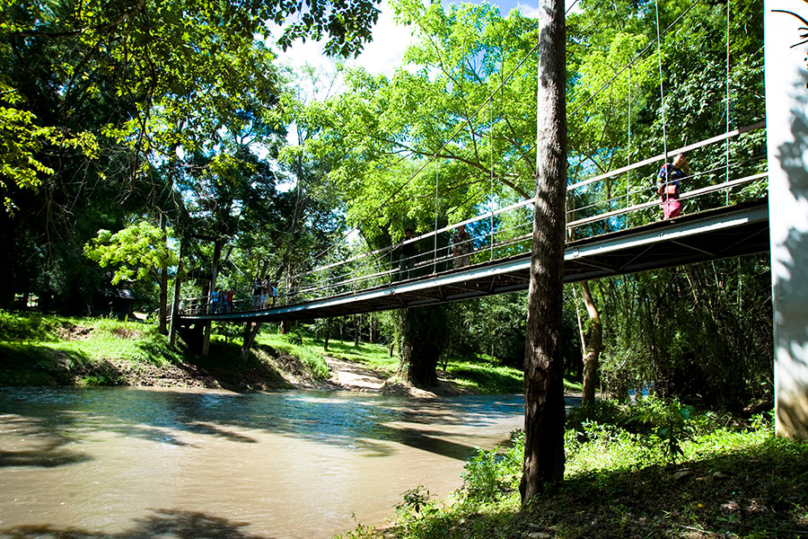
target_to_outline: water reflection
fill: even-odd
[[[459,486],[463,461],[474,454],[476,445],[489,448],[507,439],[510,431],[521,426],[523,407],[521,397],[465,397],[425,400],[331,392],[296,392],[239,394],[220,391],[174,391],[121,388],[84,390],[45,389],[0,389],[0,537],[121,537],[148,536],[139,523],[136,532],[131,531],[133,521],[179,527],[218,522],[209,534],[174,535],[182,537],[290,537],[327,537],[353,527],[352,512],[365,522],[381,522],[400,499],[401,492],[422,484],[441,495]]]

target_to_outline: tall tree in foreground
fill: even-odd
[[[539,7],[539,63],[537,101],[538,105],[537,140],[536,195],[531,261],[525,360],[525,451],[520,491],[523,503],[543,491],[544,483],[562,480],[564,471],[564,430],[563,359],[561,345],[563,294],[563,262],[565,230],[566,158],[566,113],[565,16],[563,0],[541,0]]]

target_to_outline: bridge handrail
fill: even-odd
[[[530,198],[399,242],[395,244],[334,262],[291,276],[286,284],[295,283],[294,287],[279,291],[275,301],[287,304],[316,297],[340,287],[349,287],[354,294],[360,289],[387,283],[391,281],[403,282],[403,272],[417,271],[419,279],[425,268],[434,265],[433,274],[438,272],[437,264],[445,264],[459,258],[475,257],[476,263],[482,262],[478,254],[489,249],[493,260],[495,250],[530,239],[532,233],[520,235],[519,230],[529,225],[527,218],[512,222],[499,220],[508,226],[492,228],[485,233],[485,241],[476,251],[454,255],[452,244],[433,247],[408,257],[412,265],[403,270],[398,267],[398,260],[385,256],[406,245],[421,242],[466,225],[491,220],[496,216],[534,205],[535,198]],[[589,205],[570,209],[566,213],[570,215],[606,205],[607,209],[616,201],[625,201],[625,207],[569,221],[566,226],[570,229],[659,206],[659,198],[629,206],[632,197],[655,189],[651,187],[632,188],[627,184],[627,192],[605,200],[600,199]],[[680,193],[679,200],[693,199],[712,193],[728,190],[766,178],[768,173],[762,172]],[[567,186],[568,193],[607,179],[665,160],[665,154],[661,154]],[[759,122],[671,151],[667,155],[687,152],[764,128],[766,122]],[[703,176],[711,176],[720,169],[730,170],[728,162],[685,177],[680,181],[687,182]],[[749,167],[754,159],[746,158],[733,162],[732,167]],[[210,303],[210,295],[182,300],[191,302]],[[480,242],[480,235],[475,235],[464,242]],[[329,276],[323,273],[336,268],[345,268]],[[197,310],[203,311],[210,307],[199,305]],[[249,300],[236,300],[233,304],[240,302],[248,304]],[[515,232],[515,237],[502,238]]]

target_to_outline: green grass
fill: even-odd
[[[498,365],[487,362],[452,358],[447,363],[446,371],[455,383],[476,393],[491,394],[519,393],[523,391],[524,384],[522,371],[509,366]]]
[[[445,374],[455,384],[473,393],[489,394],[517,393],[523,391],[523,375],[521,370],[483,360],[475,360],[459,358],[450,358],[447,362]],[[316,353],[359,364],[391,377],[396,371],[400,362],[397,354],[389,356],[389,345],[362,343],[355,347],[353,341],[330,339],[328,352],[324,350],[324,341],[307,336],[302,336],[304,345]]]
[[[290,387],[269,356],[254,351],[246,361],[241,356],[239,343],[212,335],[209,357],[201,357],[189,351],[182,340],[178,338],[176,350],[169,350],[167,337],[158,333],[156,325],[99,318],[73,318],[24,313],[11,313],[0,311],[0,386],[89,385],[208,385],[239,390],[256,388],[265,389]],[[314,353],[299,350],[304,364],[310,364],[322,376],[328,376],[324,361]]]
[[[327,364],[322,355],[317,350],[310,346],[304,337],[303,344],[295,344],[290,341],[290,336],[278,334],[260,333],[256,339],[256,344],[269,346],[276,350],[298,358],[309,370],[314,378],[321,379],[329,378],[329,370]]]
[[[493,363],[487,355],[476,359],[452,357],[447,362],[445,374],[453,383],[473,393],[486,394],[496,394],[519,393],[523,391],[523,373],[521,369],[499,364],[495,359]],[[398,368],[399,360],[397,353],[390,357],[388,345],[361,342],[355,347],[352,340],[346,341],[335,339],[330,339],[328,351],[324,350],[324,341],[308,335],[301,335],[303,347],[308,351],[361,365],[388,376],[394,375]],[[288,340],[278,334],[265,342],[277,348],[276,344],[288,346]],[[582,383],[565,380],[565,390],[575,392],[582,392]],[[262,338],[266,339],[271,336],[262,333]]]
[[[373,344],[361,342],[355,347],[352,341],[344,341],[336,339],[329,340],[329,349],[325,352],[323,340],[304,336],[304,342],[314,350],[323,355],[359,364],[382,373],[391,374],[396,371],[399,361],[396,353],[391,357],[389,353],[389,345]]]
[[[596,407],[574,412],[566,438],[567,465],[564,482],[548,488],[523,509],[518,491],[524,449],[521,434],[506,448],[488,452],[480,451],[465,467],[463,487],[444,500],[431,497],[423,487],[406,492],[395,523],[381,531],[363,525],[342,537],[360,539],[479,539],[541,537],[552,538],[591,538],[706,537],[751,538],[805,537],[808,530],[808,443],[774,437],[772,415],[757,416],[751,422],[708,413],[694,414],[681,422],[678,434],[681,450],[674,464],[664,446],[669,443],[660,430],[679,414],[676,403],[665,406],[654,400],[631,407],[617,407],[607,402],[605,411]]]

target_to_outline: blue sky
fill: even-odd
[[[381,12],[378,23],[373,29],[373,41],[365,46],[363,53],[357,59],[346,61],[347,66],[363,66],[374,75],[383,73],[390,76],[401,61],[404,52],[413,39],[409,28],[396,25],[392,11],[387,0],[383,0],[380,6]],[[334,63],[323,55],[323,44],[310,41],[306,43],[296,42],[292,48],[281,54],[281,62],[295,67],[302,66],[304,62],[326,70]],[[488,2],[497,5],[503,15],[507,15],[513,9],[518,7],[525,16],[533,16],[537,9],[537,0],[532,0],[527,3],[516,0],[499,0]]]

